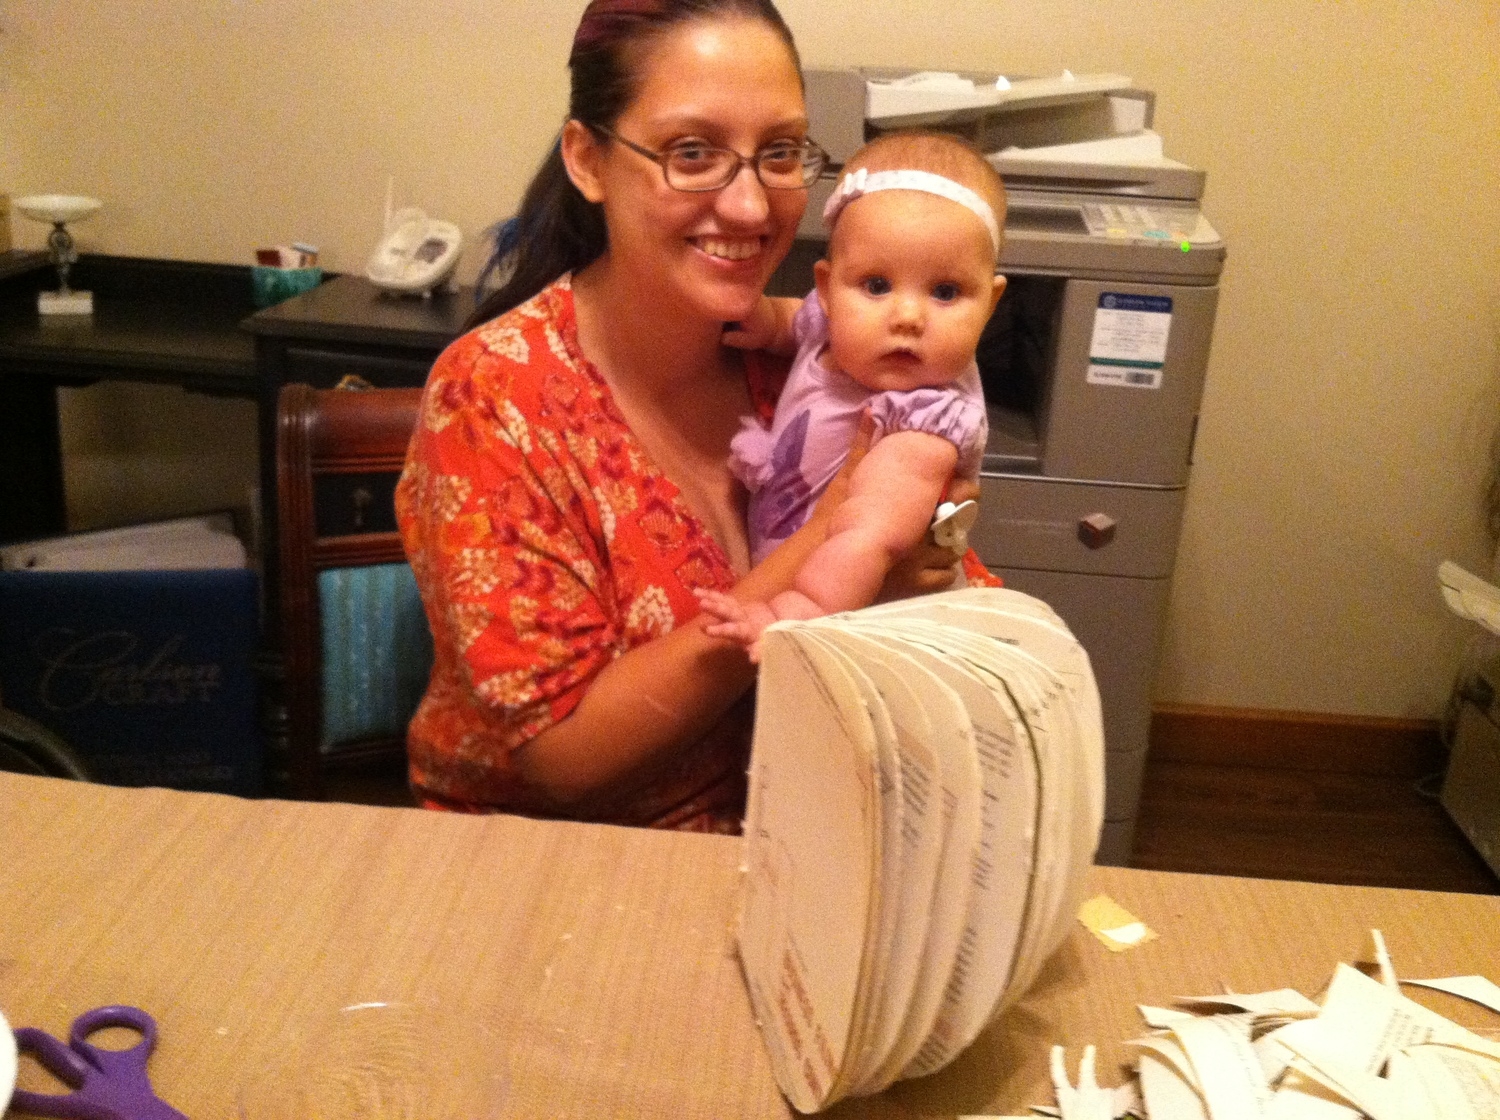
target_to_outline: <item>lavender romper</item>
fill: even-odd
[[[820,361],[829,338],[826,319],[815,291],[804,300],[792,323],[797,352],[769,431],[750,416],[731,442],[731,468],[750,491],[748,526],[753,562],[758,562],[805,523],[815,502],[844,463],[862,411],[868,404],[876,426],[875,438],[898,431],[921,431],[947,438],[958,450],[957,477],[977,479],[987,436],[987,419],[977,365],[972,363],[951,386],[875,393]]]

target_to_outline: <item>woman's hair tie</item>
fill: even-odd
[[[639,17],[659,15],[664,7],[664,0],[592,0],[585,9],[575,33],[572,48],[572,55],[589,50],[603,42],[616,38],[622,30]]]

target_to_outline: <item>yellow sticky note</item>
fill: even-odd
[[[1157,938],[1158,935],[1137,918],[1107,896],[1100,895],[1086,901],[1080,909],[1078,917],[1081,923],[1111,951],[1121,952]]]

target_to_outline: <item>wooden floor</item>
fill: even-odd
[[[1500,895],[1500,883],[1437,801],[1409,776],[1223,766],[1169,759],[1148,761],[1131,865],[1162,870]]]

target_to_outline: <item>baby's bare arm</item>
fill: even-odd
[[[948,440],[925,433],[904,432],[885,437],[867,452],[849,476],[848,493],[830,519],[827,538],[818,545],[798,569],[792,586],[764,603],[737,599],[719,591],[697,590],[700,607],[718,620],[705,627],[706,633],[746,645],[752,661],[758,661],[760,633],[775,620],[806,619],[865,606],[873,602],[894,562],[922,540],[957,460],[957,451]]]
[[[922,539],[957,461],[957,450],[949,440],[922,432],[899,432],[878,441],[851,476],[849,496],[833,515],[828,537],[799,568],[793,589],[773,599],[770,606],[778,618],[803,617],[862,607],[873,601],[893,563]]]

